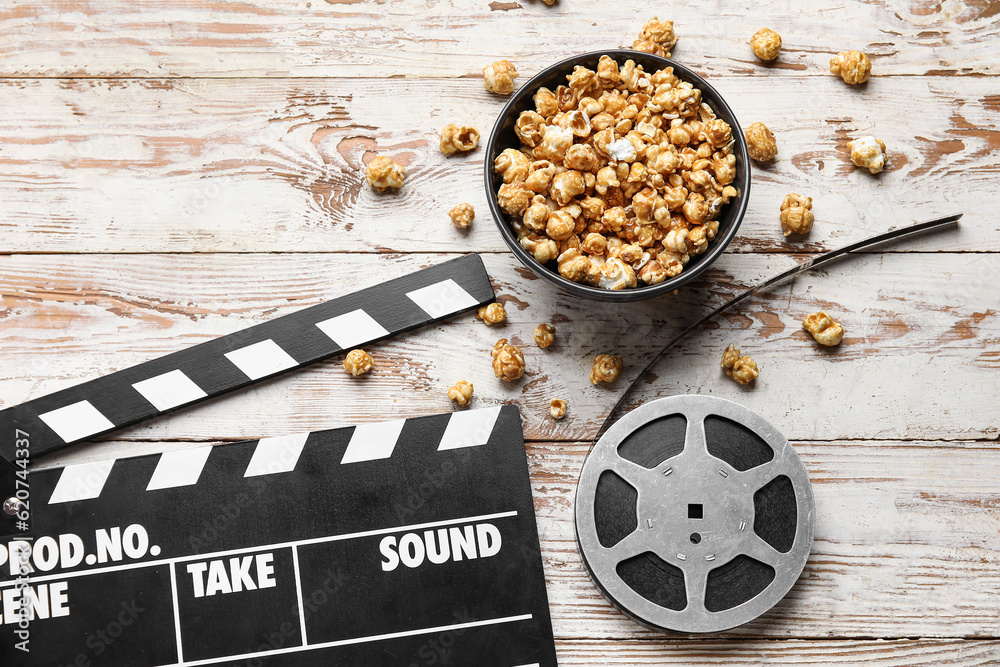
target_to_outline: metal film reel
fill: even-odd
[[[583,558],[594,580],[610,600],[630,616],[648,625],[679,632],[719,632],[749,622],[773,607],[793,586],[808,559],[813,537],[814,503],[807,472],[790,443],[775,427],[754,412],[731,401],[708,396],[681,395],[652,401],[626,415],[611,427],[591,451],[582,469],[575,506],[577,535]]]

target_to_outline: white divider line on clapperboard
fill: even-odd
[[[300,631],[303,645],[308,643],[307,637],[302,589],[298,549],[296,544],[292,549],[293,564],[294,576],[297,584],[296,589],[298,610],[300,623]]]
[[[438,626],[406,631],[326,642],[312,645],[308,645],[219,657],[187,662],[179,662],[173,664],[189,667],[197,667],[203,665],[209,665],[223,661],[240,661],[260,657],[278,655],[336,647],[443,632],[468,629],[480,627],[532,620],[533,614],[518,615],[470,622]],[[538,662],[524,667],[539,667]]]
[[[177,581],[176,578],[176,569],[174,563],[170,563],[171,588],[173,609],[175,636],[177,655],[179,664],[184,662],[181,633],[180,612]]]

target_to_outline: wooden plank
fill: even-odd
[[[897,254],[859,256],[781,287],[691,336],[655,369],[656,381],[632,398],[681,393],[709,393],[747,403],[795,439],[876,438],[998,438],[996,370],[1000,364],[1000,311],[983,300],[1000,276],[1000,255],[985,253]],[[450,410],[446,389],[462,377],[474,383],[477,406],[517,401],[524,413],[526,432],[531,439],[575,440],[592,437],[615,400],[659,346],[712,306],[794,263],[790,256],[725,254],[704,281],[652,302],[630,305],[600,304],[565,296],[521,267],[511,255],[485,255],[488,269],[509,316],[507,325],[489,328],[469,315],[370,348],[377,365],[370,377],[351,378],[336,359],[123,432],[125,437],[144,439],[226,439],[249,438]],[[442,260],[440,255],[370,255],[244,254],[240,255],[18,255],[1,257],[4,337],[0,338],[0,397],[5,405],[18,403]],[[521,345],[528,365],[525,378],[508,386],[492,376],[489,351],[500,336]],[[801,317],[822,307],[844,322],[848,336],[838,349],[820,348],[800,326]],[[758,361],[762,374],[752,387],[736,386],[719,368],[720,353],[732,341]],[[623,354],[626,371],[614,385],[592,386],[587,378],[595,353]],[[530,333],[540,322],[553,322],[558,329],[556,345],[544,351],[533,344]],[[558,423],[547,416],[548,401],[555,396],[569,400],[568,418]]]
[[[1000,70],[987,45],[998,37],[995,4],[982,2],[938,6],[928,3],[838,3],[828,0],[803,6],[783,0],[772,0],[749,7],[721,2],[679,2],[658,10],[641,0],[604,4],[561,2],[550,8],[538,1],[487,2],[483,0],[447,0],[409,6],[377,0],[334,0],[303,2],[256,0],[222,3],[182,1],[159,7],[116,0],[12,0],[0,13],[0,34],[4,35],[0,73],[5,76],[153,76],[157,77],[332,76],[458,76],[478,74],[484,65],[500,58],[512,58],[530,72],[575,53],[632,44],[644,21],[655,14],[675,20],[680,41],[674,51],[675,58],[712,73],[767,74],[829,76],[826,65],[832,53],[857,47],[872,55],[877,74],[997,74]],[[747,40],[763,24],[777,29],[783,36],[784,52],[773,72],[761,69],[751,54]]]
[[[458,157],[444,157],[437,148],[441,126],[452,121],[471,123],[488,135],[501,105],[477,80],[258,80],[107,81],[0,80],[0,252],[122,252],[425,251],[506,250],[489,214],[482,176],[483,149]],[[897,225],[960,211],[967,213],[960,232],[905,246],[917,250],[1000,250],[1000,232],[992,208],[992,192],[1000,170],[999,99],[991,78],[885,77],[861,93],[830,79],[777,77],[765,85],[750,76],[713,79],[745,124],[763,119],[778,133],[779,161],[764,169],[755,167],[751,206],[732,249],[741,252],[821,251]],[[818,222],[808,239],[785,241],[777,216],[784,194],[793,191],[812,196]],[[400,193],[379,195],[364,184],[363,165],[377,153],[387,153],[406,165],[408,177]],[[851,138],[875,131],[890,150],[890,169],[876,177],[852,167],[846,145]],[[478,219],[467,233],[450,225],[446,212],[462,200],[474,204]]]
[[[862,655],[825,642],[804,646],[801,652],[782,643],[717,643],[717,637],[822,638],[826,637],[893,638],[932,637],[996,638],[1000,632],[1000,519],[994,509],[1000,505],[1000,486],[994,473],[1000,462],[1000,449],[988,442],[851,440],[826,442],[796,442],[796,448],[809,472],[816,501],[815,543],[804,573],[789,595],[763,617],[731,632],[688,643],[675,634],[669,639],[628,619],[603,597],[585,570],[576,543],[573,517],[577,479],[590,444],[575,442],[529,443],[528,455],[553,622],[557,637],[588,641],[561,645],[569,664],[585,664],[600,647],[614,648],[615,664],[637,664],[684,657],[706,661],[723,659],[717,648],[729,645],[736,655],[790,656],[790,660],[842,661],[848,665]],[[44,467],[191,447],[191,443],[110,441],[47,458]],[[904,642],[889,646],[881,658],[887,664],[915,664],[904,660],[931,659],[953,645],[948,642],[926,646]],[[967,655],[969,660],[998,655],[996,644],[987,644]]]
[[[706,640],[701,641],[658,639],[651,641],[631,641],[571,640],[557,641],[559,664],[565,667],[572,665],[657,665],[672,664],[692,666],[775,665],[872,665],[882,667],[908,667],[919,664],[947,665],[956,667],[993,665],[1000,661],[1000,643],[988,640],[949,640],[945,641],[917,640],[870,641],[848,640],[844,641]]]

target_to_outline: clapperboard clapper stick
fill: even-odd
[[[0,411],[0,499],[15,497],[18,450],[28,441],[31,460],[69,445],[202,401],[304,366],[352,348],[398,334],[493,301],[496,297],[480,256],[469,255],[406,275],[82,384]],[[12,533],[14,523],[6,513],[0,519],[0,535]]]
[[[23,590],[11,573],[9,561],[20,561],[21,547],[6,540],[0,550],[0,665],[6,667],[107,666],[405,667],[435,665],[490,667],[556,667],[556,658],[519,411],[514,405],[481,409],[46,469],[31,473],[33,547],[27,554],[32,571]],[[24,594],[30,598],[29,653],[20,652],[16,611]]]

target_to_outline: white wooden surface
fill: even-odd
[[[337,359],[37,462],[46,466],[449,410],[445,389],[461,376],[474,382],[478,406],[516,401],[523,413],[560,665],[1000,664],[1000,423],[1000,228],[994,208],[1000,165],[997,2],[679,2],[653,9],[645,2],[432,0],[253,0],[239,1],[8,0],[0,10],[0,404],[7,406],[177,349],[464,252],[481,252],[510,316],[508,325],[489,329],[468,315],[373,347],[377,371],[359,381],[346,377]],[[516,62],[523,80],[567,54],[631,43],[643,20],[655,14],[677,22],[676,58],[709,78],[746,124],[762,119],[778,134],[779,161],[754,173],[751,207],[738,236],[704,281],[656,301],[625,307],[578,301],[535,279],[507,252],[489,217],[482,181],[482,151],[447,159],[436,150],[437,131],[449,121],[469,122],[488,132],[504,100],[484,92],[478,71],[500,56]],[[813,479],[817,505],[816,543],[803,577],[785,600],[761,619],[722,636],[682,637],[653,632],[626,619],[601,597],[580,563],[571,522],[576,480],[591,438],[616,398],[660,343],[719,301],[807,256],[897,225],[963,210],[962,229],[858,257],[776,289],[692,336],[667,356],[638,397],[705,392],[738,400],[772,420],[794,441]],[[817,224],[807,242],[785,242],[775,213],[789,190],[814,197]],[[377,195],[362,185],[362,166],[377,151],[407,164],[407,185],[396,195]],[[529,369],[524,380],[508,387],[491,376],[488,351],[499,336],[523,343]],[[890,146],[890,169],[876,178],[846,163],[846,141],[873,131]],[[849,88],[825,70],[831,53],[857,47],[872,55],[876,74],[865,87]],[[822,350],[800,329],[800,317],[821,307],[840,317],[849,331],[840,349]],[[761,376],[752,388],[740,388],[722,375],[717,360],[731,340],[761,363]],[[781,31],[786,50],[771,68],[755,64],[745,41],[764,24]],[[602,350],[623,354],[627,368],[618,383],[595,389],[586,379],[591,357]],[[478,218],[467,234],[451,227],[445,212],[461,200],[475,204]],[[558,345],[542,351],[530,344],[531,330],[543,320],[558,326]],[[554,395],[570,401],[568,418],[557,424],[544,415]]]

